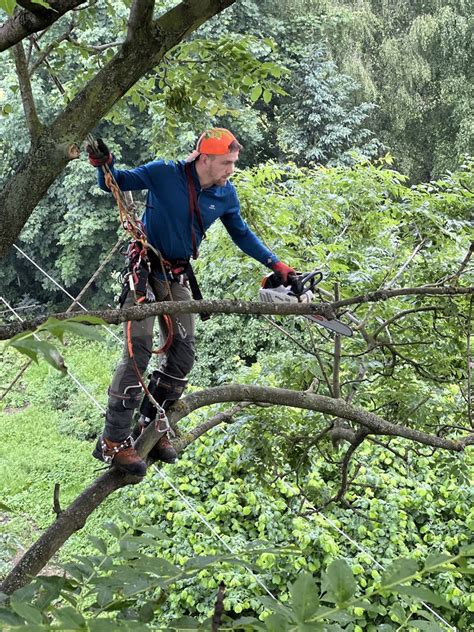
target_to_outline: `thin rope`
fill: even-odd
[[[33,304],[35,305],[18,306],[15,308],[17,311],[21,311],[25,310],[34,309],[41,307],[41,304]],[[9,313],[9,310],[1,310],[0,312],[0,316],[4,314]]]
[[[189,508],[192,512],[214,535],[232,555],[237,555],[222,538],[219,534],[205,518],[200,514],[196,510],[180,490],[177,489],[163,471],[155,466],[153,468],[170,486]],[[368,550],[363,547],[326,516],[318,511],[309,501],[306,501],[307,506],[311,508],[312,510],[356,548],[363,553],[379,568],[384,571],[385,567],[381,564],[372,556]],[[425,602],[420,602],[423,607],[427,610],[450,630],[454,632],[458,632],[457,628],[453,626],[434,610]],[[278,601],[276,598],[260,579],[253,572],[248,566],[244,565],[246,569],[269,596]],[[81,384],[77,378],[68,370],[72,378],[90,398],[102,412],[106,412],[102,406]],[[5,304],[15,315],[19,320],[24,321],[5,300],[2,296],[0,298]],[[39,338],[34,334],[37,339]]]
[[[109,251],[99,267],[87,282],[80,292],[66,311],[68,312],[72,310],[75,305],[79,303],[80,300],[92,284],[98,277],[102,272],[105,267],[112,258],[115,253],[117,252],[124,241],[124,238],[120,237],[110,251]]]
[[[49,274],[25,252],[15,244],[13,244],[14,248],[19,252],[39,270],[56,286],[75,302],[77,298],[71,294],[62,286]],[[104,325],[102,325],[116,340],[122,342],[121,340],[111,329]],[[83,305],[79,302],[76,303],[83,311],[88,312],[89,310]]]
[[[212,526],[194,507],[189,501],[186,496],[184,496],[180,490],[175,487],[175,486],[162,470],[153,465],[154,469],[185,503],[191,511],[209,530],[222,544],[233,556],[238,554],[227,544],[216,530]],[[277,598],[273,594],[254,572],[244,563],[244,567],[253,578],[264,590],[272,599],[278,602]]]
[[[105,413],[105,410],[102,406],[92,394],[79,380],[68,368],[67,372],[73,380],[78,384],[81,389],[101,411]],[[16,317],[16,318],[22,322],[25,321],[21,317],[9,303],[0,295],[0,299],[7,307]],[[34,338],[39,341],[41,340],[37,334],[33,333]],[[29,364],[24,367],[25,370]]]
[[[66,313],[70,312],[76,304],[85,309],[79,302],[82,297],[90,286],[99,275],[123,242],[122,238],[119,239],[106,256],[99,267],[66,310]],[[29,360],[20,370],[14,379],[6,389],[0,394],[0,401],[2,401],[15,385],[27,369],[31,364],[33,360]],[[15,248],[35,265],[42,272],[48,276],[61,290],[66,292],[70,296],[60,285],[37,264],[18,247],[14,244]],[[118,340],[120,340],[113,331],[106,327],[104,328]],[[23,309],[29,309],[38,306],[27,306],[23,307],[17,307],[16,310]],[[6,312],[0,312],[0,313],[8,313],[8,309]]]
[[[325,515],[319,512],[310,502],[306,500],[306,505],[312,509],[319,516],[324,520],[334,529],[355,547],[364,554],[379,568],[383,571],[386,571],[385,567],[376,560],[370,553],[370,552],[353,539]],[[425,602],[421,601],[421,605],[433,615],[449,629],[454,632],[458,632],[458,629],[445,620],[441,615],[431,608],[431,606]]]

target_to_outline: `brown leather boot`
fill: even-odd
[[[145,476],[147,468],[145,461],[139,456],[134,447],[134,443],[131,436],[121,442],[113,442],[100,435],[96,446],[92,454],[96,458],[127,473],[141,477]]]
[[[167,434],[164,434],[150,451],[148,457],[153,461],[157,461],[157,460],[172,464],[176,462],[178,456],[176,451],[170,442],[168,438]]]

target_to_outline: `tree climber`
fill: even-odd
[[[198,256],[198,249],[205,232],[216,219],[220,218],[232,239],[243,252],[282,275],[284,282],[294,270],[282,262],[263,244],[242,219],[236,189],[229,181],[242,147],[231,132],[222,128],[212,128],[199,137],[195,150],[184,160],[176,162],[156,160],[130,170],[119,170],[114,167],[114,157],[102,140],[86,147],[90,163],[98,169],[98,181],[101,188],[109,192],[101,167],[107,164],[121,191],[147,190],[146,208],[142,219],[150,248],[148,252],[149,268],[136,281],[135,292],[130,292],[128,282],[122,295],[121,305],[130,306],[136,301],[134,295],[143,299],[184,301],[201,297],[189,260]],[[134,448],[134,440],[139,434],[138,428],[130,435],[134,410],[139,406],[143,389],[141,375],[145,372],[152,353],[152,341],[154,317],[125,324],[126,336],[128,327],[129,345],[126,340],[123,357],[116,370],[110,387],[104,430],[93,453],[96,458],[113,464],[123,470],[142,477],[146,471],[146,465]],[[181,397],[187,382],[186,377],[193,366],[195,351],[195,318],[193,314],[182,314],[172,317],[159,317],[161,337],[165,339],[168,332],[172,333],[159,369],[153,372],[147,389],[157,404],[165,410]],[[150,459],[174,462],[177,456],[165,432],[150,453]],[[156,418],[157,409],[145,395],[140,410],[141,429]]]

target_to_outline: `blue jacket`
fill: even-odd
[[[189,201],[188,184],[183,161],[176,162],[157,160],[131,170],[118,170],[111,166],[111,170],[122,191],[148,190],[145,212],[143,218],[149,242],[168,260],[179,259],[189,259],[192,255],[192,241],[189,214]],[[240,213],[240,205],[235,187],[228,180],[224,186],[212,186],[206,189],[201,189],[194,163],[190,163],[204,229],[207,230],[214,221],[220,218],[232,239],[243,252],[269,267],[279,260],[258,238],[243,220]],[[197,247],[202,242],[203,234],[195,216],[194,225]],[[102,170],[98,169],[99,186],[107,191]]]

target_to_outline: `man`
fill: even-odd
[[[294,270],[283,263],[261,242],[242,219],[236,190],[229,180],[239,156],[241,146],[231,132],[222,128],[212,128],[201,135],[193,152],[185,161],[173,162],[157,160],[131,170],[115,170],[113,157],[100,139],[96,147],[86,146],[91,164],[98,168],[98,180],[102,189],[108,190],[101,167],[107,163],[121,191],[148,190],[146,208],[143,218],[147,239],[153,248],[148,251],[152,268],[147,283],[156,300],[189,300],[193,297],[188,283],[196,280],[188,263],[191,257],[197,258],[199,246],[209,226],[219,217],[232,239],[241,250],[264,265],[281,274],[285,282]],[[141,376],[146,369],[151,356],[154,318],[130,323],[129,335],[133,356],[130,352],[130,345],[125,344],[123,357],[116,371],[110,388],[104,431],[93,454],[96,458],[110,462],[124,471],[142,476],[146,473],[146,464],[135,451],[130,431],[134,410],[139,406],[142,394]],[[171,331],[172,335],[159,369],[153,372],[148,389],[155,401],[165,410],[181,396],[187,383],[186,377],[192,368],[194,360],[194,314],[184,314],[171,318],[171,326],[165,327],[165,318],[160,318],[160,330],[163,338]],[[177,456],[165,433],[150,453],[151,458],[174,462]],[[141,410],[141,422],[142,428],[156,418],[156,407],[145,397]],[[125,301],[126,306],[133,304],[133,298],[130,292]],[[164,272],[162,260],[167,268]]]

